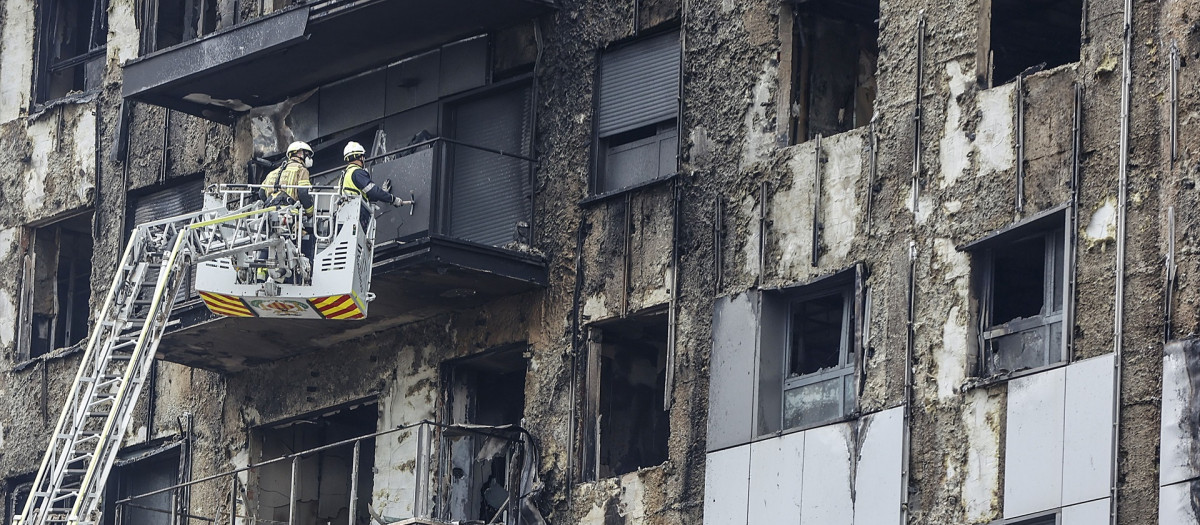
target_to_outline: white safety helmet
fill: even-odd
[[[312,166],[312,157],[314,153],[313,149],[305,142],[301,141],[293,141],[288,147],[286,153],[287,157],[291,158],[296,151],[304,151],[308,152],[308,156],[304,160],[305,167],[307,168]]]
[[[349,161],[353,155],[365,155],[365,150],[363,146],[357,142],[353,141],[349,141],[345,146],[343,152],[344,160]]]

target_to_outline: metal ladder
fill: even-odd
[[[23,510],[15,519],[16,525],[91,524],[100,522],[99,504],[106,482],[166,326],[184,275],[193,263],[270,247],[299,251],[285,234],[295,228],[281,227],[277,208],[257,209],[257,204],[231,213],[222,208],[192,213],[137,226],[130,238],[56,426]]]

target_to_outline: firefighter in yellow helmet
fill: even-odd
[[[312,213],[313,199],[306,188],[311,186],[309,170],[313,161],[313,150],[308,144],[302,141],[296,141],[290,144],[286,152],[286,162],[281,166],[270,172],[259,191],[259,196],[270,205],[279,204],[287,205],[298,201],[303,205],[307,212]]]
[[[343,194],[359,195],[371,201],[386,202],[398,207],[404,205],[413,203],[390,194],[389,188],[376,185],[371,179],[371,175],[364,167],[365,150],[362,145],[354,141],[350,141],[346,145],[343,152],[347,164],[343,172],[342,183],[342,190]]]

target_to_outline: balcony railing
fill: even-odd
[[[417,201],[415,206],[396,208],[382,203],[377,211],[376,255],[378,261],[407,243],[423,238],[444,237],[475,244],[502,248],[528,245],[532,212],[531,169],[535,159],[516,153],[438,137],[367,159],[365,163],[376,185],[390,180],[393,195]],[[340,185],[343,171],[339,168],[312,175],[313,184]]]
[[[539,289],[547,284],[546,261],[529,246],[533,209],[531,181],[533,159],[514,153],[446,138],[436,138],[368,159],[367,166],[376,184],[391,180],[393,194],[417,201],[415,206],[394,207],[385,203],[377,204],[376,248],[371,290],[375,297],[366,320],[341,321],[219,317],[198,305],[178,310],[158,350],[161,359],[209,370],[232,372],[335,345],[386,328],[410,323],[449,311],[475,307],[486,302]],[[341,186],[341,169],[315,174],[313,184]]]
[[[335,494],[347,494],[344,505],[322,498],[322,504],[348,512],[348,523],[385,523],[396,522],[427,525],[448,525],[474,519],[482,523],[513,525],[545,524],[533,501],[540,491],[538,447],[529,433],[516,426],[451,425],[422,421],[316,447],[183,483],[128,497],[115,501],[116,523],[124,523],[121,515],[135,509],[140,513],[159,513],[170,517],[169,523],[205,523],[234,525],[248,523],[284,523],[296,525],[318,522],[319,516],[305,515],[300,501],[305,474],[300,467],[302,461],[327,453],[327,461],[342,461],[349,457],[350,465],[338,465],[347,469],[346,485],[335,489]],[[412,500],[388,502],[412,508],[411,516],[391,516],[387,508],[370,503],[371,491],[362,487],[362,474],[371,472],[374,466],[361,464],[364,448],[374,449],[380,436],[395,440],[394,434],[413,432],[417,435],[415,458],[396,458],[393,463],[415,460]],[[471,464],[484,459],[497,459],[505,466],[503,474],[491,487],[471,485],[464,490],[482,493],[487,489],[489,498],[499,501],[494,515],[481,517],[463,516],[462,511],[452,508],[452,492],[460,493],[464,479],[456,474],[459,464]],[[285,495],[286,521],[260,515],[260,500],[268,493],[280,497]],[[289,480],[284,490],[265,490],[255,480],[269,470]],[[199,505],[191,504],[193,494],[223,495],[224,503],[214,506],[212,501]],[[170,493],[171,508],[158,508],[148,503],[153,497]],[[490,447],[455,446],[465,440],[487,440]],[[310,486],[303,492],[312,498]]]

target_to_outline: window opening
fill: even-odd
[[[981,300],[981,374],[990,376],[1050,365],[1064,360],[1063,341],[1064,265],[1065,258],[1064,230],[1060,222],[1062,215],[1055,213],[1039,223],[1018,227],[987,242],[986,246],[976,249],[978,294]]]
[[[90,313],[92,237],[92,212],[29,230],[29,240],[24,262],[21,326],[28,331],[22,335],[22,358],[30,359],[45,355],[56,349],[70,347],[86,338]]]
[[[104,522],[113,525],[172,525],[173,496],[171,491],[156,494],[135,499],[119,506],[114,502],[180,484],[180,447],[173,447],[161,452],[131,460],[117,461],[109,478],[105,493],[112,496],[104,498]]]
[[[162,189],[131,198],[131,207],[128,216],[132,218],[132,224],[127,224],[127,232],[138,225],[187,213],[202,210],[204,202],[203,192],[204,188],[203,174],[198,174],[190,179]],[[187,273],[175,298],[177,307],[190,299],[198,297],[198,293],[195,288],[196,267],[194,265]]]
[[[449,382],[448,405],[450,422],[494,426],[519,425],[523,417],[525,397],[526,360],[522,356],[522,348],[511,348],[453,362],[448,368]],[[512,492],[509,486],[517,473],[510,471],[507,452],[501,441],[471,433],[448,434],[443,445],[450,448],[448,459],[452,474],[445,482],[449,484],[448,516],[451,521],[490,520],[503,508]]]
[[[980,65],[990,65],[987,77],[989,85],[1003,84],[1011,81],[1028,69],[1036,70],[1049,69],[1080,60],[1083,5],[1081,0],[990,0],[990,32],[987,59]],[[984,9],[989,9],[989,2],[984,2]]]
[[[618,47],[603,53],[600,62],[596,124],[596,172],[593,191],[598,194],[611,192],[672,175],[677,171],[678,134],[676,120],[678,108],[680,64],[679,59],[679,34],[672,32]]]
[[[664,407],[668,319],[666,313],[656,313],[605,323],[592,328],[589,334],[588,409],[589,425],[593,434],[588,463],[593,467],[591,472],[597,479],[616,476],[659,464],[667,460],[667,442],[669,435],[669,419]]]
[[[828,136],[866,125],[872,117],[877,89],[875,77],[878,59],[878,30],[879,0],[846,0],[830,2],[798,2],[793,4],[792,67],[792,115],[789,132],[794,143],[809,140],[818,135]]]
[[[256,463],[377,432],[378,410],[375,402],[331,411],[322,411],[256,430]],[[348,444],[313,453],[301,458],[299,469],[299,485],[296,498],[297,515],[304,517],[302,523],[324,523],[348,519],[353,456],[353,444]],[[285,522],[289,520],[292,466],[290,461],[280,461],[257,469],[257,508],[257,518]],[[375,463],[375,439],[361,441],[358,489],[360,495],[372,493],[372,467]],[[357,516],[369,516],[367,505],[371,498],[360,497]]]
[[[6,484],[5,519],[4,523],[9,524],[16,524],[15,516],[22,511],[32,489],[33,484],[34,474],[29,474],[13,478],[8,480]]]
[[[35,99],[40,103],[60,98],[72,92],[82,92],[98,88],[102,80],[105,67],[105,50],[107,34],[107,0],[51,0],[41,4],[39,31],[39,58],[35,86]]]
[[[854,320],[854,290],[849,284],[832,291],[815,295],[799,296],[790,303],[788,318],[789,328],[788,351],[783,392],[783,428],[808,426],[843,418],[851,412],[855,406],[853,332]]]
[[[217,0],[142,0],[143,20],[153,20],[153,24],[146,24],[143,36],[143,51],[147,53],[163,49],[198,38],[215,30],[217,15]]]

